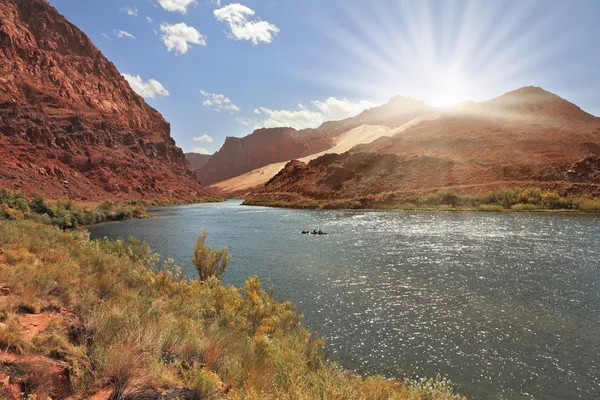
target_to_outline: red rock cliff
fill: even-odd
[[[0,0],[0,168],[0,186],[44,193],[50,197],[65,197],[95,200],[106,198],[193,198],[207,193],[196,181],[183,153],[171,138],[169,123],[134,92],[113,64],[105,58],[85,34],[69,22],[44,0]]]

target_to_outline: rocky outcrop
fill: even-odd
[[[598,150],[600,146],[598,131],[600,119],[584,112],[573,104],[539,88],[524,88],[488,102],[469,106],[467,111],[443,113],[439,118],[427,120],[393,136],[381,138],[369,144],[359,145],[342,155],[326,155],[306,163],[292,162],[255,194],[263,200],[299,197],[318,200],[345,200],[389,193],[431,192],[447,187],[454,187],[467,192],[483,192],[497,186],[539,186],[570,195],[600,194]]]
[[[171,137],[169,123],[134,92],[113,64],[104,57],[85,34],[69,22],[44,0],[0,0],[0,158],[0,185],[8,188],[40,192],[50,197],[66,197],[92,200],[106,198],[194,198],[208,193],[198,183],[182,152]]]
[[[322,126],[316,129],[307,129],[299,131],[292,128],[281,128],[259,129],[244,138],[238,138],[228,137],[223,146],[211,159],[205,166],[197,171],[198,178],[204,185],[209,185],[229,179],[268,165],[308,156],[331,149],[335,144],[335,138],[346,132],[364,125],[380,125],[392,128],[396,128],[423,114],[431,111],[431,107],[424,103],[405,97],[395,97],[387,104],[364,111],[357,116],[338,121],[325,122]]]

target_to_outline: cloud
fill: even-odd
[[[206,45],[206,37],[194,28],[183,23],[171,24],[164,23],[159,26],[162,33],[162,39],[169,51],[174,51],[177,55],[187,53],[192,44],[196,44],[204,46]]]
[[[196,0],[158,0],[158,2],[162,8],[170,12],[179,12],[182,14],[186,14],[187,10],[190,5],[194,5],[197,3]]]
[[[201,147],[197,147],[192,150],[193,153],[195,153],[209,155],[213,154],[205,148]]]
[[[296,129],[315,128],[323,123],[323,116],[321,113],[308,110],[298,110],[294,111],[290,110],[272,110],[267,108],[260,107],[261,114],[268,116],[262,123],[258,125],[266,128],[285,127],[291,127]]]
[[[113,31],[114,35],[115,35],[120,38],[131,39],[135,39],[135,36],[125,31],[121,30],[116,30],[116,29]]]
[[[109,34],[108,36],[106,33],[101,33],[102,36],[107,39],[110,40]]]
[[[256,45],[260,42],[267,43],[271,43],[273,39],[280,31],[278,27],[268,22],[257,19],[252,20],[249,18],[255,15],[255,11],[239,3],[235,3],[213,11],[217,20],[228,24],[230,29],[229,36],[236,40],[247,40]]]
[[[125,7],[127,8],[122,8],[122,11],[126,12],[129,16],[136,16],[138,15],[138,11],[137,8],[133,8]]]
[[[151,17],[147,16],[145,18],[148,23],[152,23],[153,21],[153,19]]]
[[[357,115],[366,109],[374,107],[375,104],[365,100],[356,103],[345,99],[339,100],[333,97],[329,97],[325,102],[313,101],[312,103],[323,115],[325,121],[333,121],[340,120]]]
[[[249,118],[241,117],[237,117],[236,120],[239,123],[243,125],[249,126],[256,123],[253,119]],[[258,110],[259,112],[260,114],[260,110]]]
[[[148,81],[144,82],[142,78],[138,75],[135,76],[123,73],[123,76],[129,83],[133,90],[141,96],[145,98],[149,98],[164,97],[169,96],[169,92],[165,89],[161,83],[153,79],[149,79]]]
[[[346,99],[338,99],[331,97],[324,101],[311,101],[312,109],[308,109],[300,103],[297,110],[274,110],[263,107],[254,110],[255,114],[267,117],[260,121],[240,118],[236,121],[247,126],[252,124],[256,127],[264,127],[268,128],[281,127],[291,127],[297,129],[316,128],[326,121],[333,121],[355,116],[364,110],[375,105],[367,101],[353,102]]]
[[[233,104],[229,98],[222,94],[211,93],[201,90],[201,94],[207,99],[203,103],[203,107],[214,109],[215,111],[228,110],[232,112],[240,111],[240,108]]]
[[[203,135],[198,137],[194,137],[193,140],[193,141],[203,143],[209,143],[209,144],[214,142],[214,139],[208,135]]]

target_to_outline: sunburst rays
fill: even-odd
[[[482,100],[520,86],[532,84],[541,85],[554,79],[565,80],[565,71],[551,62],[572,47],[574,27],[562,18],[568,5],[564,2],[535,0],[502,1],[448,0],[378,0],[367,2],[337,1],[337,18],[324,18],[315,23],[332,50],[316,58],[315,71],[304,71],[303,77],[325,85],[352,93],[358,97],[379,101],[384,101],[397,94],[407,95],[438,106],[469,100]]]

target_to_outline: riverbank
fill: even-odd
[[[26,219],[48,225],[54,225],[64,229],[69,229],[111,221],[122,221],[131,219],[150,218],[150,214],[147,209],[153,207],[199,203],[219,202],[225,199],[218,197],[206,197],[194,199],[191,203],[187,201],[178,202],[173,200],[133,201],[115,201],[107,200],[100,203],[85,203],[68,200],[58,200],[50,201],[38,195],[28,196],[20,192],[12,192],[5,189],[0,189],[0,219],[21,220]]]
[[[243,205],[298,209],[339,209],[404,210],[445,211],[515,212],[559,212],[600,213],[600,199],[581,197],[567,197],[537,188],[522,188],[517,187],[496,190],[483,194],[472,194],[460,193],[452,189],[444,189],[432,194],[415,194],[395,193],[351,199],[332,200],[328,199],[320,200],[312,199],[289,193],[263,196],[259,195],[249,197],[244,200]]]
[[[189,398],[223,398],[266,399],[294,398],[409,399],[464,399],[454,393],[449,382],[440,379],[411,381],[388,380],[378,377],[362,378],[325,361],[322,351],[323,341],[306,330],[301,323],[302,318],[288,302],[280,303],[264,290],[256,277],[249,278],[242,289],[224,285],[215,278],[203,283],[185,278],[171,260],[158,267],[157,258],[147,246],[132,239],[125,241],[90,240],[86,232],[61,230],[30,221],[0,221],[0,279],[3,295],[0,299],[0,372],[3,376],[5,396],[23,392],[23,396],[82,397],[159,394]]]

